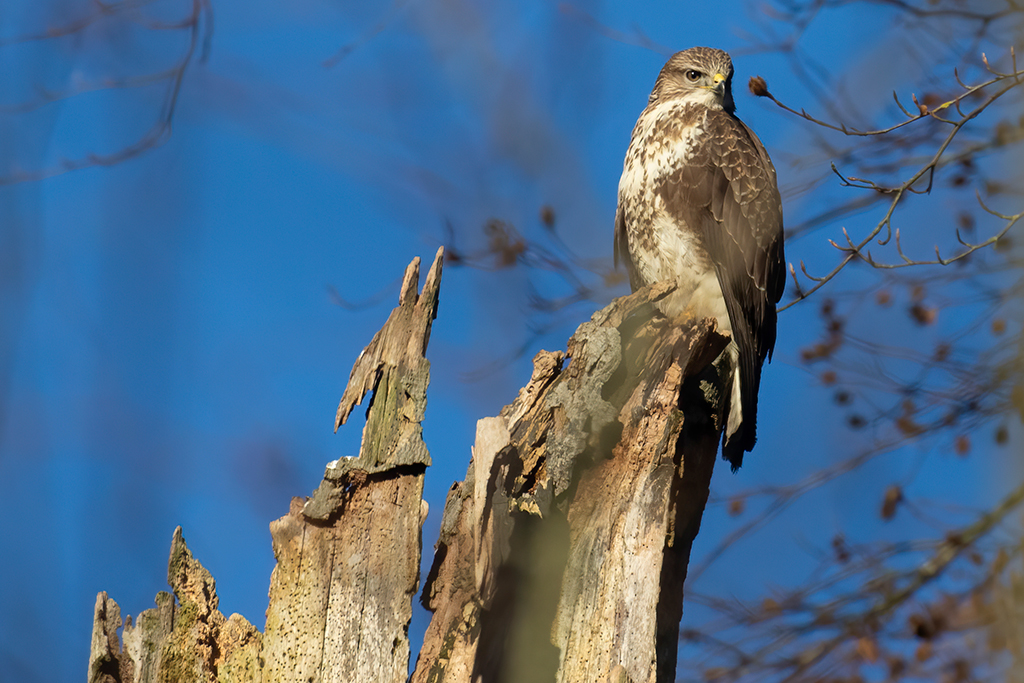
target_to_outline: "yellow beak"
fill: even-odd
[[[699,86],[701,88],[714,91],[720,94],[724,93],[724,84],[726,80],[726,76],[721,73],[716,73],[712,79],[712,84],[710,85]]]

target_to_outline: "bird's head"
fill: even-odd
[[[728,53],[717,49],[704,47],[695,47],[674,54],[661,70],[650,97],[649,103],[674,99],[679,99],[726,111],[732,113],[735,109],[731,88],[733,71],[731,60]]]

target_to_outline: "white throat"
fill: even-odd
[[[724,109],[723,99],[725,99],[712,89],[699,88],[689,92],[675,100],[676,101],[688,104],[702,105],[711,109],[720,110]]]

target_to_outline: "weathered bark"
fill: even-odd
[[[706,500],[720,433],[722,383],[713,362],[727,342],[711,320],[668,321],[654,314],[653,302],[670,293],[670,286],[654,286],[615,301],[578,328],[565,352],[539,352],[531,381],[499,416],[480,420],[467,477],[451,487],[442,517],[441,534],[421,601],[434,613],[412,677],[413,683],[539,681],[673,681],[685,570]],[[97,597],[89,682],[186,681],[260,682],[405,681],[408,675],[410,603],[418,584],[423,479],[430,460],[421,432],[430,367],[424,356],[437,306],[442,254],[440,250],[418,296],[418,258],[407,269],[398,307],[357,360],[337,412],[336,429],[371,391],[360,456],[329,463],[322,483],[309,499],[293,499],[288,515],[270,524],[276,559],[264,634],[236,614],[227,620],[218,610],[214,580],[187,551],[179,529],[175,532],[168,574],[175,595],[160,593],[156,606],[125,626],[123,650],[117,639],[121,610],[104,592]]]
[[[430,368],[424,355],[437,308],[443,249],[439,251],[418,296],[419,258],[407,268],[397,308],[355,363],[337,413],[336,429],[371,390],[360,455],[328,464],[322,483],[309,499],[294,498],[288,515],[270,524],[277,565],[272,576],[265,634],[261,634],[237,614],[227,619],[218,611],[214,580],[190,555],[178,529],[173,542],[168,578],[178,602],[165,592],[157,596],[158,608],[139,614],[138,626],[125,625],[123,650],[115,633],[121,622],[119,606],[103,592],[97,598],[89,683],[146,682],[176,683],[192,681],[317,683],[358,681],[403,682],[408,678],[410,604],[417,589],[421,546],[420,531],[425,512],[422,496],[423,474],[431,459],[420,435]]]
[[[120,608],[104,591],[97,596],[89,668],[89,683],[182,683],[224,681],[259,681],[257,660],[261,637],[255,627],[238,614],[227,619],[217,608],[218,602],[213,577],[188,551],[179,526],[173,535],[167,580],[174,592],[174,597],[163,591],[156,596],[157,608],[140,612],[136,624],[128,617],[124,625],[122,650],[116,630],[121,626]]]
[[[485,681],[674,681],[683,582],[691,545],[705,505],[720,432],[719,378],[712,363],[727,343],[711,320],[671,321],[652,316],[651,302],[669,293],[664,285],[618,300],[581,326],[569,342],[567,354],[540,352],[535,359],[532,380],[498,417],[480,420],[467,478],[450,489],[433,566],[425,584],[423,603],[434,612],[412,681],[416,683]]]
[[[323,482],[308,501],[296,498],[288,515],[271,524],[277,566],[272,576],[263,652],[265,681],[328,682],[361,681],[404,682],[408,675],[411,600],[417,590],[423,516],[423,474],[431,459],[422,438],[421,424],[425,409],[430,366],[424,355],[437,309],[443,250],[439,250],[418,297],[419,259],[414,260],[405,273],[398,307],[357,360],[338,408],[335,428],[344,423],[353,409],[372,390],[360,455],[328,464]]]

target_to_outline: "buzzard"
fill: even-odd
[[[615,222],[615,258],[625,262],[633,290],[658,281],[675,279],[678,287],[660,306],[667,316],[713,317],[733,339],[717,363],[725,365],[730,380],[729,399],[725,407],[722,453],[736,471],[755,443],[757,400],[762,364],[771,357],[776,338],[776,307],[785,286],[782,207],[774,167],[761,141],[736,115],[731,89],[733,71],[730,56],[722,50],[696,47],[674,54],[661,70],[645,108],[634,127],[618,189],[618,204]]]

